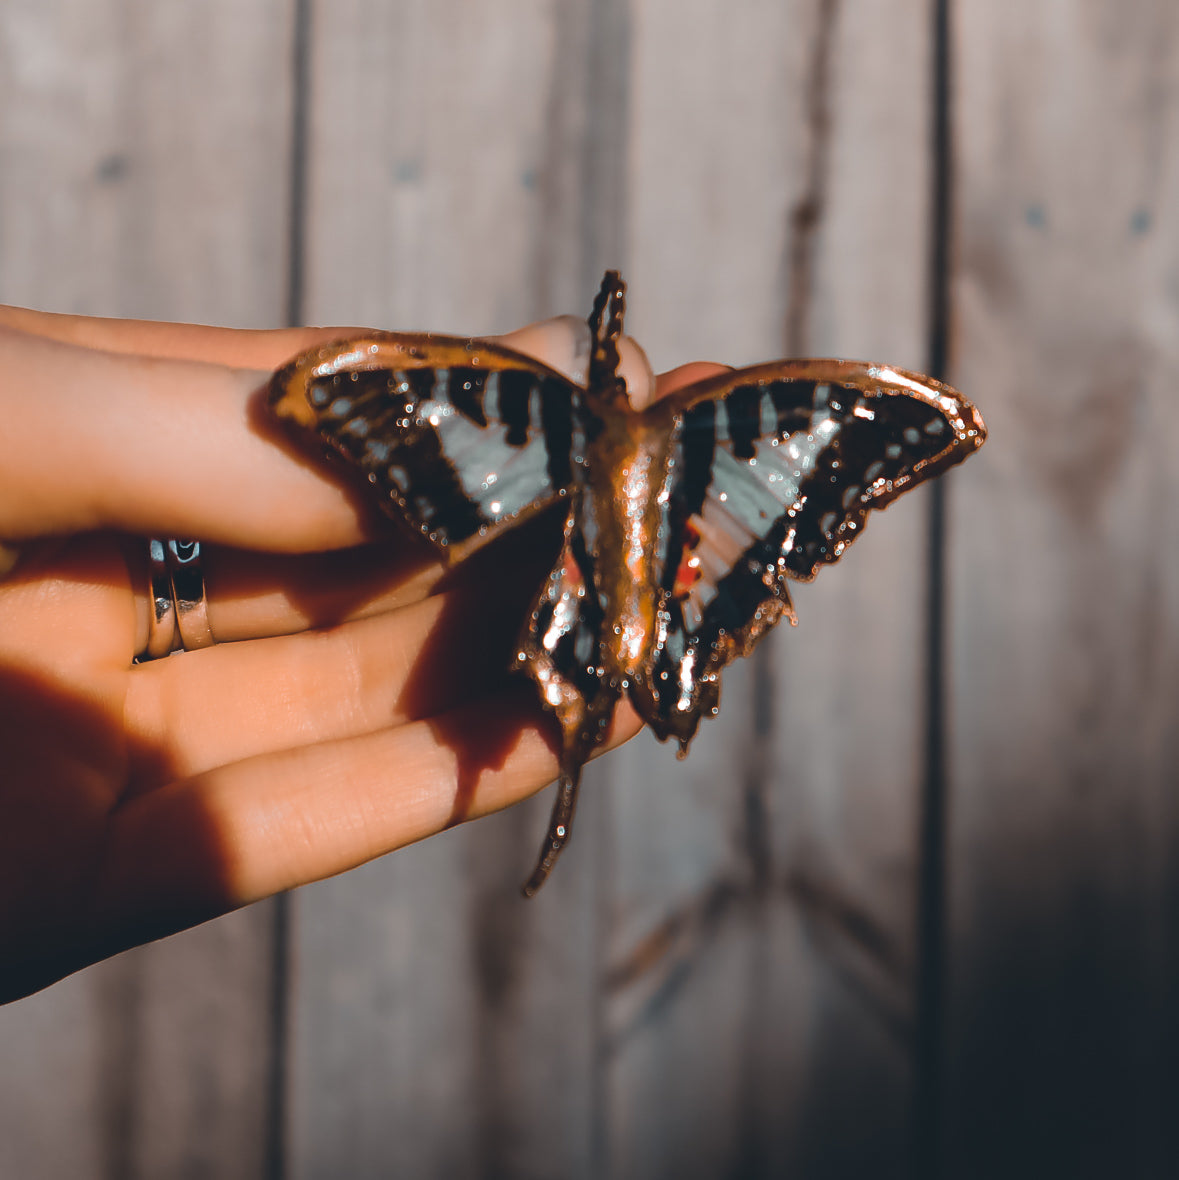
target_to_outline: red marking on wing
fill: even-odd
[[[683,552],[673,585],[672,592],[673,597],[682,600],[687,598],[693,587],[702,577],[699,560],[693,554],[702,537],[692,522],[688,521],[685,526],[685,538]]]
[[[563,580],[566,584],[576,588],[582,587],[584,583],[582,572],[572,552],[567,547],[563,554]]]

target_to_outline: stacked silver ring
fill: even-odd
[[[209,622],[199,542],[174,539],[166,540],[153,538],[148,540],[148,558],[150,578],[148,644],[139,659],[156,659],[180,648],[189,651],[213,645],[214,640]]]

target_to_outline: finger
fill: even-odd
[[[218,646],[138,666],[130,671],[124,720],[136,762],[136,789],[146,789],[255,755],[362,734],[440,713],[507,681],[519,629],[541,576],[521,569],[497,581],[439,593],[412,605],[324,630]]]
[[[659,375],[657,382],[657,397],[664,397],[679,389],[724,372],[732,371],[732,367],[715,363],[698,361],[685,364]]]
[[[374,530],[352,495],[334,474],[276,445],[276,435],[257,414],[258,396],[270,375],[191,361],[100,352],[0,329],[0,406],[6,426],[0,434],[0,536],[10,541],[41,535],[114,527],[137,533],[190,536],[260,549],[313,550],[357,543]]]
[[[324,628],[409,606],[423,600],[436,590],[448,571],[426,540],[414,537],[404,545],[378,544],[326,554],[272,555],[233,550],[210,549],[204,558],[210,627],[217,643],[292,634],[311,629]]]
[[[155,907],[142,921],[150,927],[154,919],[171,928],[346,870],[453,825],[514,804],[550,783],[557,773],[556,730],[525,685],[519,691],[468,704],[440,717],[354,738],[308,746],[239,762],[134,798],[117,813],[107,857],[96,884],[96,919]],[[631,737],[641,726],[630,708],[621,705],[603,750]]]
[[[274,370],[300,352],[320,344],[364,332],[362,327],[305,327],[259,330],[229,328],[205,325],[71,315],[0,305],[0,326],[45,339],[89,349],[159,358],[199,360],[240,368]]]
[[[283,635],[331,626],[410,605],[440,590],[494,584],[502,580],[502,571],[526,570],[538,587],[560,548],[562,519],[558,507],[512,527],[460,561],[440,559],[435,546],[415,532],[356,548],[313,554],[271,554],[201,545],[208,622],[216,644]],[[152,602],[146,540],[126,536],[124,548],[135,605],[135,645],[121,656],[124,662],[147,649]]]
[[[19,566],[0,586],[0,661],[8,668],[24,668],[65,685],[84,686],[96,697],[120,691],[129,659],[129,647],[135,633],[136,617],[128,583],[126,563],[116,537],[109,534],[88,534],[78,537],[40,540],[25,546]]]
[[[533,324],[497,339],[510,347],[542,360],[580,385],[587,385],[591,338],[588,322],[576,316],[562,316]],[[645,353],[639,344],[628,335],[618,339],[619,374],[626,383],[629,399],[635,408],[644,408],[655,396],[656,379]]]
[[[265,411],[265,388],[271,374],[190,360],[99,351],[0,327],[0,407],[6,426],[0,437],[0,538],[11,543],[33,536],[113,527],[144,535],[187,536],[262,551],[305,552],[350,546],[387,532],[351,480],[289,446]]]
[[[200,561],[204,577],[208,623],[215,643],[219,644],[291,634],[314,628],[323,628],[410,605],[432,594],[444,580],[455,581],[457,570],[450,573],[427,540],[411,534],[406,539],[323,553],[293,555],[264,553],[202,545]],[[148,646],[150,617],[153,608],[146,540],[127,537],[127,561],[136,600],[136,641],[128,657],[144,652]]]
[[[559,552],[564,520],[559,506],[508,529],[455,564],[443,563],[430,543],[415,533],[404,545],[383,543],[336,553],[305,555],[270,555],[212,549],[206,572],[210,624],[217,643],[290,634],[313,628],[321,628],[411,605],[441,590],[471,587],[494,591],[505,580],[538,588]]]
[[[365,329],[354,327],[308,327],[267,330],[236,329],[202,325],[66,315],[0,305],[0,328],[6,327],[51,340],[92,349],[160,358],[200,360],[237,368],[276,370],[299,353],[319,344],[364,334]],[[493,339],[543,361],[579,384],[586,384],[590,341],[589,327],[584,319],[573,315],[551,318]],[[654,378],[645,354],[633,339],[624,336],[619,343],[620,369],[635,405],[645,405],[653,393]]]

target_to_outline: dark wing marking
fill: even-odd
[[[843,361],[788,361],[728,373],[687,388],[654,411],[679,417],[680,436],[670,493],[660,629],[649,674],[632,694],[641,715],[661,737],[673,736],[687,743],[703,715],[718,707],[720,668],[748,651],[782,616],[793,617],[786,580],[810,580],[824,563],[835,562],[863,530],[868,512],[967,456],[982,443],[986,432],[973,406],[948,386],[898,369]]]
[[[277,415],[316,435],[381,490],[387,512],[404,518],[443,547],[484,535],[495,525],[516,520],[565,494],[572,478],[577,418],[584,392],[554,370],[526,356],[490,342],[423,335],[376,333],[366,337],[338,342],[303,355],[274,376],[269,399]]]

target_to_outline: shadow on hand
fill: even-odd
[[[209,920],[242,904],[234,892],[234,861],[229,833],[196,792],[178,789],[166,750],[130,738],[123,725],[122,700],[102,702],[69,686],[60,672],[0,665],[0,712],[4,729],[4,777],[0,801],[0,1002],[16,999],[117,952]],[[561,516],[550,513],[508,532],[443,575],[438,589],[447,593],[395,708],[403,717],[425,720],[439,744],[452,749],[458,765],[458,785],[447,826],[469,817],[476,785],[484,770],[502,768],[525,727],[545,716],[530,682],[510,670],[521,626],[560,546]],[[486,723],[472,723],[469,704],[487,698]],[[145,773],[158,787],[132,794],[129,782]],[[390,790],[395,790],[398,767],[389,767]]]
[[[455,592],[433,626],[404,692],[408,704],[429,700],[436,688],[437,668],[445,668],[462,678],[462,690],[455,704],[485,697],[522,703],[524,716],[543,724],[555,754],[559,747],[559,730],[554,719],[543,709],[532,681],[517,669],[515,657],[532,605],[560,552],[566,506],[562,504],[504,533],[445,573],[438,590]],[[447,828],[469,819],[478,780],[486,770],[501,770],[520,737],[520,725],[497,726],[494,716],[472,729],[469,715],[456,709],[426,715],[437,742],[453,750],[457,760],[457,788]],[[454,635],[461,635],[466,646],[466,659],[456,659]]]
[[[0,1003],[16,999],[119,951],[196,924],[235,908],[229,894],[228,856],[223,832],[190,793],[173,801],[168,827],[174,837],[166,846],[135,849],[136,861],[111,866],[111,850],[130,759],[154,757],[150,751],[131,749],[118,710],[105,711],[92,697],[70,692],[57,683],[26,670],[0,666],[0,713],[3,717],[4,777],[0,793],[0,962]],[[112,868],[135,903],[120,913],[110,892]]]

